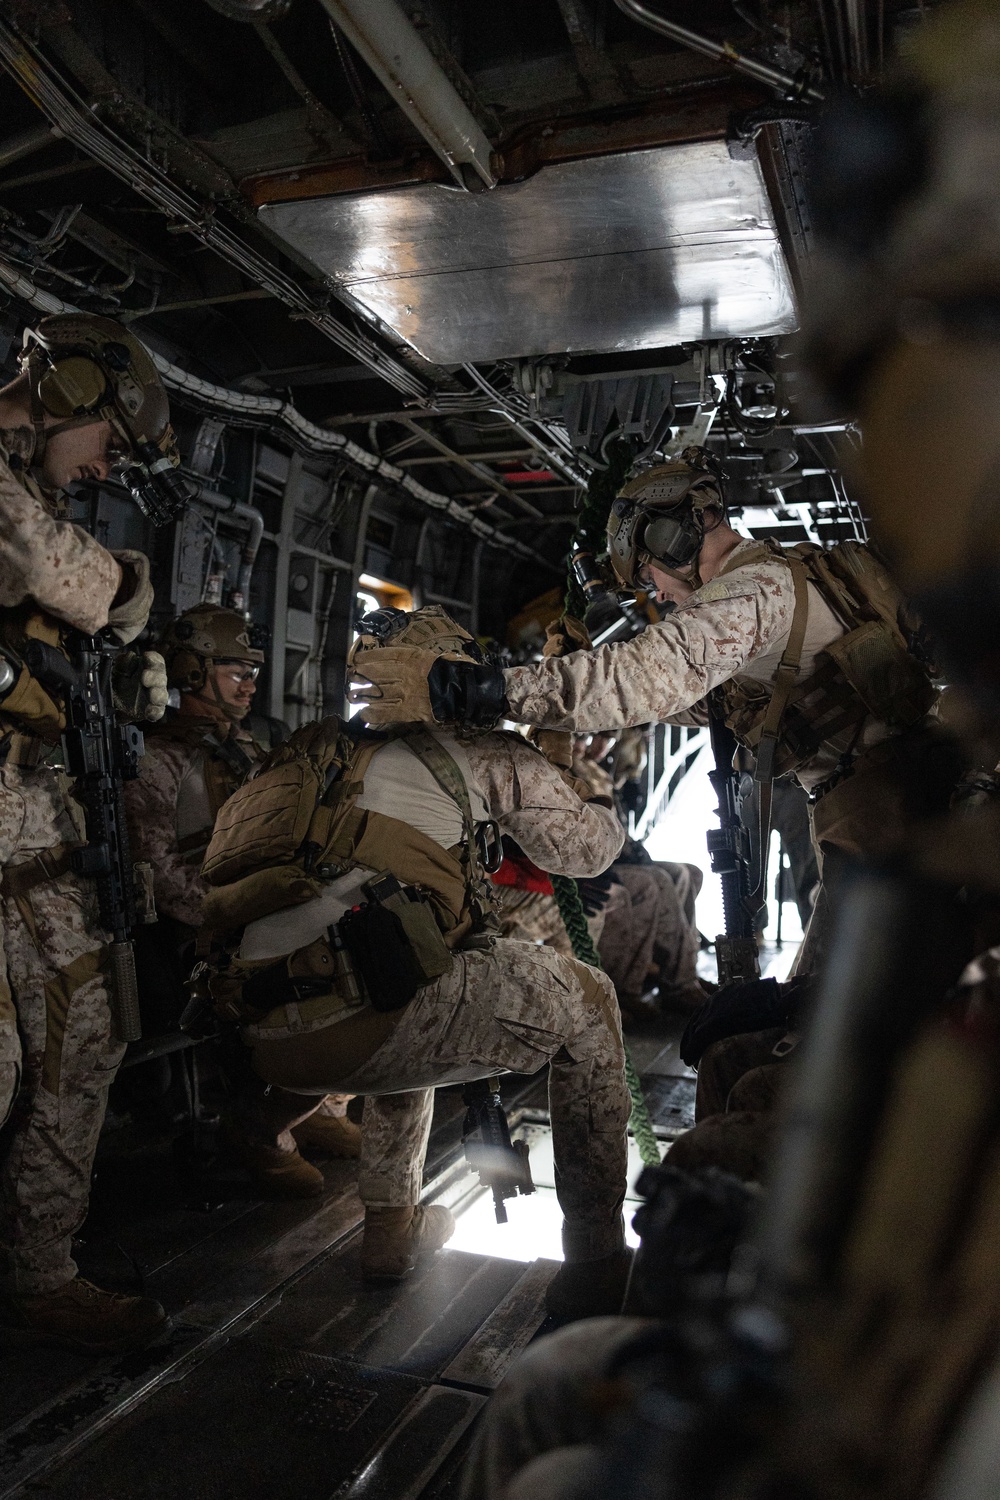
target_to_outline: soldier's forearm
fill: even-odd
[[[20,488],[11,477],[0,472],[0,605],[13,607],[30,598],[48,613],[90,635],[106,625],[109,608],[121,584],[122,570],[109,552],[81,528],[50,517],[36,499]]]

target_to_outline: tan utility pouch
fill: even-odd
[[[211,888],[206,892],[203,909],[203,921],[206,929],[218,932],[227,932],[244,926],[276,911],[304,904],[319,895],[324,890],[324,882],[305,875],[299,867],[284,865],[255,871],[229,885]]]
[[[234,957],[213,972],[208,982],[214,1005],[220,1015],[241,1025],[256,1024],[276,1010],[292,1008],[302,1021],[337,1019],[364,1006],[366,997],[355,979],[345,955],[334,950],[326,938],[319,939],[283,958],[249,962]]]
[[[909,727],[928,713],[936,697],[935,689],[921,665],[880,621],[868,621],[823,648],[873,716],[892,727]]]

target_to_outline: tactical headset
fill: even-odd
[[[612,504],[607,530],[609,561],[618,581],[629,589],[638,586],[640,568],[651,561],[669,570],[681,570],[696,562],[705,538],[705,510],[714,508],[724,517],[726,509],[717,468],[704,449],[686,448],[679,459],[650,468],[626,484]]]
[[[28,376],[35,445],[32,462],[35,467],[43,461],[48,439],[61,432],[107,420],[121,446],[121,460],[115,475],[126,485],[143,514],[157,525],[166,524],[184,509],[190,497],[187,485],[176,471],[180,458],[169,417],[168,399],[152,359],[142,344],[119,323],[93,314],[66,314],[45,318],[35,330],[25,329],[21,365]],[[61,419],[46,426],[45,415]]]

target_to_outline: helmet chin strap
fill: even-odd
[[[196,700],[214,707],[225,719],[234,724],[240,723],[250,711],[249,705],[241,707],[226,702],[219,690],[218,685],[208,670],[216,665],[214,658],[205,658],[206,674],[202,689],[190,695]],[[207,697],[204,690],[206,686],[211,688],[212,700]]]

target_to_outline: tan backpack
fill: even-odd
[[[236,929],[273,912],[308,901],[320,893],[325,885],[358,865],[392,874],[403,884],[417,888],[428,900],[448,947],[454,947],[492,926],[492,890],[479,859],[467,786],[453,760],[428,732],[415,728],[400,735],[458,805],[463,816],[464,840],[455,850],[447,850],[409,824],[357,805],[370,761],[388,739],[332,717],[304,727],[269,754],[258,771],[221,808],[201,872],[211,888],[205,902],[205,923],[215,931]]]

